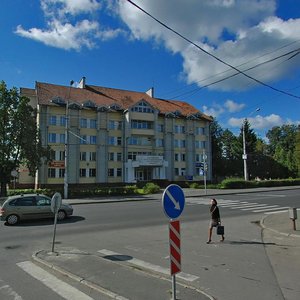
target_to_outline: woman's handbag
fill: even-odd
[[[224,226],[219,224],[217,227],[217,235],[224,235]]]

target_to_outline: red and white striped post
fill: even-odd
[[[181,270],[181,251],[180,230],[180,221],[178,220],[174,221],[170,220],[169,225],[169,234],[170,256],[170,270],[172,278],[172,288],[173,300],[176,300],[176,274],[180,272]]]

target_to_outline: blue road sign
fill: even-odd
[[[182,188],[179,186],[174,184],[170,184],[165,190],[162,197],[162,203],[166,216],[170,218],[170,219],[174,219],[178,218],[181,214],[184,208],[185,202],[185,197]]]

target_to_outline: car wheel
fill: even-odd
[[[15,225],[17,222],[18,224],[19,218],[17,215],[13,214],[11,215],[9,215],[6,219],[7,223],[10,225]]]
[[[66,214],[65,211],[61,210],[59,212],[58,210],[57,218],[59,221],[64,220],[66,218]]]

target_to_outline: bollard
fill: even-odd
[[[289,216],[292,221],[293,225],[293,230],[297,231],[296,230],[296,224],[295,220],[297,219],[297,208],[289,208]]]

